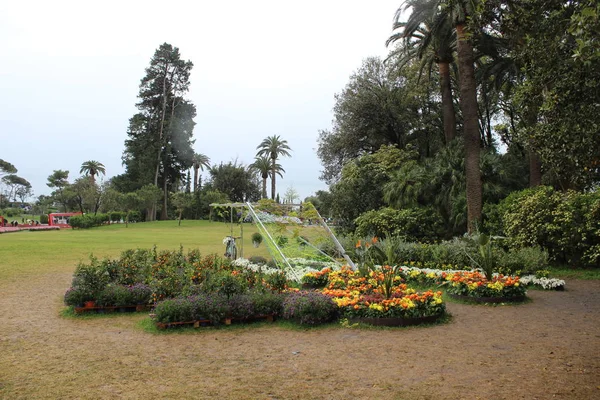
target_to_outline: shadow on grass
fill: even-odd
[[[300,332],[315,332],[327,330],[352,329],[357,329],[369,331],[393,330],[396,331],[427,328],[445,324],[451,322],[453,318],[449,312],[434,322],[412,326],[399,326],[395,327],[377,326],[361,323],[356,323],[350,324],[347,319],[343,319],[333,322],[316,325],[303,325],[287,320],[277,320],[274,322],[262,322],[242,323],[229,325],[205,326],[195,328],[191,325],[171,327],[166,329],[159,329],[153,320],[149,317],[142,319],[136,323],[136,328],[144,332],[155,335],[186,334],[199,334],[218,331],[233,332],[242,332],[248,330],[260,328],[275,329],[282,329]]]

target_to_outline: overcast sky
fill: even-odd
[[[280,196],[292,185],[303,198],[327,186],[319,180],[321,165],[316,154],[318,130],[331,128],[334,94],[342,90],[351,75],[367,56],[386,56],[385,42],[390,33],[393,16],[400,4],[398,0],[356,1],[325,0],[315,1],[129,1],[0,1],[0,157],[18,167],[18,174],[32,183],[35,195],[50,194],[46,178],[56,169],[70,170],[70,182],[78,177],[82,162],[95,159],[105,165],[107,178],[124,172],[121,161],[129,118],[135,113],[139,83],[155,50],[165,41],[179,48],[182,58],[194,62],[188,98],[197,106],[194,149],[210,157],[212,164],[237,159],[247,165],[253,161],[257,146],[266,136],[281,135],[293,149],[292,157],[280,161],[286,172],[283,179],[277,179]]]

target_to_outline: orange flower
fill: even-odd
[[[361,240],[358,240],[357,244],[356,242],[356,248],[360,248],[361,246]]]
[[[374,244],[377,243],[378,239],[375,235],[372,239],[372,243]]]

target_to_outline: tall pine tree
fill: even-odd
[[[146,71],[146,75],[142,78],[138,95],[139,101],[136,105],[139,111],[130,120],[128,131],[128,138],[125,142],[125,149],[122,159],[127,171],[121,176],[116,178],[116,183],[122,191],[134,191],[150,183],[161,189],[163,196],[161,219],[167,219],[167,209],[168,193],[173,190],[176,182],[185,177],[185,171],[192,166],[194,153],[192,148],[196,111],[194,104],[184,98],[189,89],[189,78],[193,64],[189,61],[182,60],[178,48],[164,42],[155,52]],[[154,220],[156,213],[156,206],[147,210],[147,220]]]

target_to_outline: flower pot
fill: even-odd
[[[94,308],[96,304],[95,301],[87,301],[84,303],[84,307],[87,308]]]
[[[251,242],[253,243],[253,247],[256,248],[258,248],[260,244],[260,242],[255,241]]]

